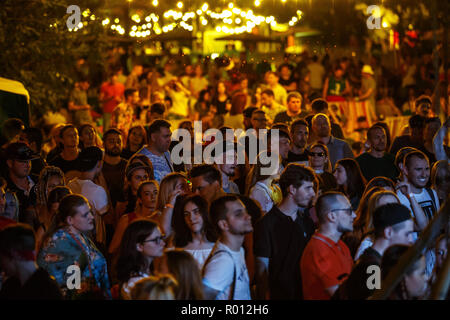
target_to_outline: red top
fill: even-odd
[[[104,82],[101,86],[100,90],[104,95],[104,99],[107,99],[119,97],[119,98],[123,96],[125,88],[123,84],[119,83],[112,84],[109,82]],[[110,113],[112,113],[115,107],[120,103],[115,100],[117,99],[112,99],[104,103],[103,108],[103,112]]]
[[[353,265],[353,261],[349,250],[345,243],[340,240],[336,243],[327,237],[317,232],[312,237],[306,246],[302,256],[300,264],[303,288],[304,300],[328,300],[331,298],[325,289],[342,283],[350,273]]]

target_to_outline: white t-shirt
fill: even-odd
[[[101,215],[105,214],[108,210],[108,198],[106,192],[103,187],[96,184],[90,180],[82,180],[75,178],[69,182],[68,186],[72,191],[74,193],[80,194],[87,198],[89,202],[97,214]]]
[[[230,254],[223,252],[214,255],[206,266],[204,272],[203,283],[207,286],[215,290],[220,291],[215,300],[227,300],[229,299],[231,287],[233,283],[233,277],[236,277],[233,300],[251,300],[250,287],[250,282],[247,268],[245,260],[244,250],[242,246],[238,252],[233,251],[223,244],[219,242],[216,251],[220,250],[224,250],[230,253]]]
[[[437,194],[435,190],[431,189],[433,193],[434,197],[434,202],[436,206],[436,211],[434,208],[433,202],[428,192],[423,188],[420,194],[414,194],[414,196],[417,201],[422,208],[429,222],[433,218],[434,212],[438,211],[440,207],[439,200]],[[412,217],[414,218],[414,213],[412,210],[411,205],[407,197],[398,189],[397,195],[401,203],[410,209]]]
[[[185,249],[185,251],[189,252],[194,258],[197,262],[199,266],[200,270],[202,269],[204,264],[212,249],[213,248],[210,248],[206,249],[201,249],[193,250]]]

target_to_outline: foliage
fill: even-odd
[[[67,98],[75,80],[76,74],[74,66],[77,59],[84,56],[93,61],[101,61],[104,45],[101,36],[104,32],[100,24],[91,24],[77,32],[68,32],[66,21],[69,16],[66,12],[68,6],[75,3],[80,6],[82,12],[89,4],[89,8],[94,8],[98,5],[97,1],[43,0],[2,0],[0,11],[0,42],[4,48],[0,52],[0,76],[8,78],[22,82],[30,94],[31,99],[30,103],[33,115],[42,115],[49,110],[58,110]]]

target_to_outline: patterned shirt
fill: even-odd
[[[148,157],[152,163],[154,172],[155,179],[159,184],[163,178],[168,174],[174,171],[170,153],[167,151],[161,156],[156,155],[148,150],[147,146],[143,146],[137,153],[142,154]]]

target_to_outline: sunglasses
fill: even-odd
[[[159,244],[165,240],[165,235],[160,235],[162,236],[156,237],[156,238],[143,241],[143,243],[150,242],[154,242],[155,244]]]
[[[309,152],[309,155],[312,157],[324,157],[325,155],[325,153],[323,152],[316,152],[318,153],[314,152]]]

